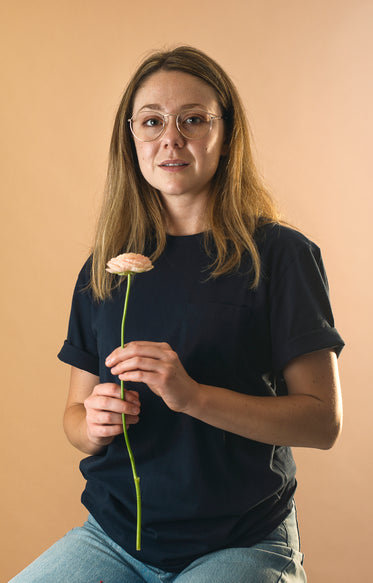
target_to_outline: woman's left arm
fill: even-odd
[[[334,445],[340,433],[342,422],[342,402],[336,354],[330,349],[320,350],[297,357],[288,363],[283,372],[288,389],[288,395],[259,397],[242,394],[228,389],[200,384],[189,377],[176,354],[166,343],[134,342],[127,345],[124,349],[118,348],[112,353],[107,361],[107,366],[124,381],[143,382],[156,394],[160,396],[172,410],[182,412],[216,427],[260,442],[277,445],[306,447],[329,449]]]

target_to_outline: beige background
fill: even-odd
[[[79,269],[89,250],[96,214],[99,208],[114,114],[127,79],[148,50],[178,43],[190,43],[208,52],[229,72],[241,92],[251,121],[260,168],[286,216],[321,246],[328,273],[337,326],[348,344],[340,359],[345,409],[344,433],[333,451],[296,450],[299,484],[297,499],[303,546],[310,583],[346,583],[369,580],[371,519],[372,437],[371,345],[369,335],[371,323],[372,109],[373,3],[369,0],[195,0],[173,3],[85,0],[2,0],[0,21],[1,57],[1,249],[2,255],[1,342],[2,374],[1,401],[1,583],[17,572],[64,532],[82,521],[86,514],[79,501],[83,482],[77,468],[80,455],[66,441],[61,424],[69,371],[55,357],[65,337],[72,290]]]

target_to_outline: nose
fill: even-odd
[[[174,147],[182,147],[185,143],[185,139],[180,132],[177,127],[176,120],[176,114],[168,114],[166,118],[166,125],[165,130],[161,138],[166,148],[169,146]]]

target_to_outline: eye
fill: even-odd
[[[153,116],[151,117],[147,117],[143,119],[142,118],[141,124],[145,127],[149,127],[149,128],[161,126],[163,125],[163,119],[158,117]]]
[[[137,114],[134,118],[134,123],[138,129],[140,127],[145,129],[158,128],[164,125],[163,117],[161,113],[154,111],[144,110]]]
[[[201,118],[199,116],[195,115],[187,118],[183,121],[184,124],[193,125],[197,125],[202,122]]]
[[[209,119],[208,114],[201,112],[186,112],[181,118],[181,123],[182,125],[191,127],[192,126],[196,126],[210,122],[209,121]]]

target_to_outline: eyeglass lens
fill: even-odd
[[[162,134],[164,127],[167,122],[162,113],[158,112],[144,110],[138,113],[132,118],[131,123],[132,130],[134,134],[139,140],[146,141],[151,141],[156,139]],[[180,112],[176,119],[177,126],[181,134],[188,139],[200,139],[208,133],[211,127],[211,117],[209,113],[199,110],[189,110],[184,112]]]

